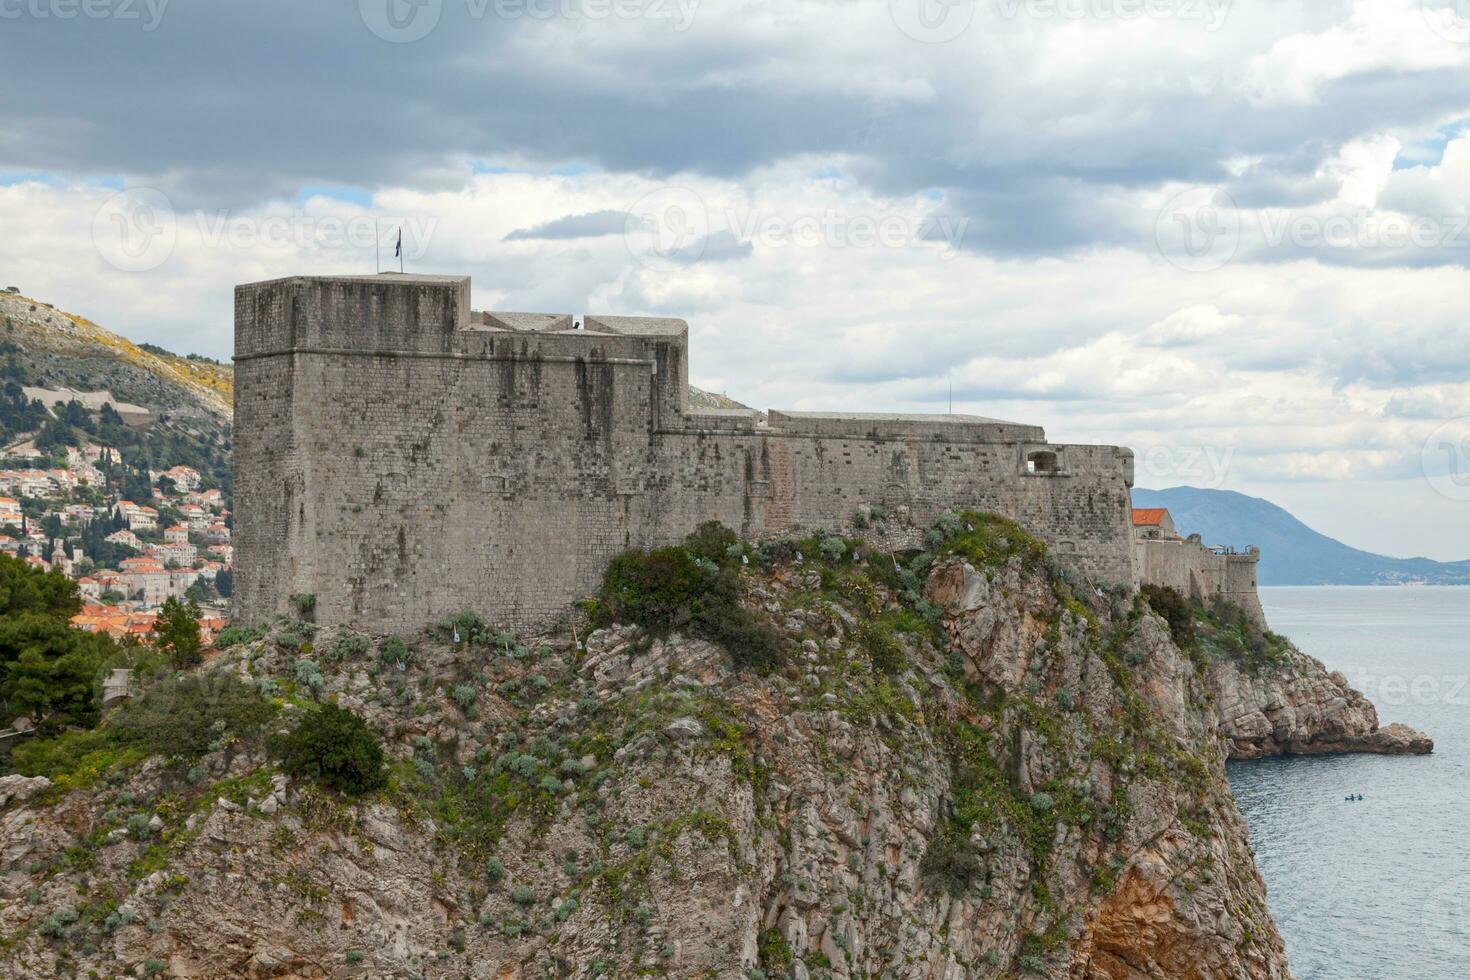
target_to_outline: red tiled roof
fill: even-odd
[[[1132,525],[1137,526],[1157,526],[1162,524],[1164,518],[1168,513],[1167,508],[1133,508],[1132,513]]]

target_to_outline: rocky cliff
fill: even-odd
[[[1264,663],[1248,678],[1229,656],[1179,648],[1167,623],[1139,600],[1063,579],[1033,540],[1005,522],[973,515],[932,531],[927,552],[904,561],[833,538],[632,557],[665,577],[603,596],[591,633],[581,616],[534,638],[492,632],[470,615],[409,643],[284,623],[221,654],[202,670],[240,677],[273,701],[279,729],[327,699],[365,715],[395,758],[388,788],[354,799],[279,773],[264,740],[238,737],[224,718],[211,723],[208,750],[169,758],[113,747],[104,728],[71,747],[22,753],[23,766],[52,780],[4,777],[0,798],[0,973],[23,978],[80,975],[478,977],[607,976],[1005,978],[1288,978],[1287,965],[1223,770],[1227,747],[1329,744],[1311,734],[1332,712],[1298,710],[1275,743],[1255,733],[1254,706],[1280,730],[1271,703],[1328,705],[1328,691],[1292,663]],[[724,592],[705,582],[738,583],[736,608]]]
[[[1215,696],[1221,733],[1229,739],[1229,757],[1247,759],[1270,755],[1299,755],[1360,752],[1392,754],[1426,754],[1434,749],[1430,737],[1398,722],[1380,727],[1374,704],[1350,686],[1344,674],[1327,671],[1321,662],[1282,642],[1282,661],[1266,671],[1226,659],[1211,665],[1206,678]]]

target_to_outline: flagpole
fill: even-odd
[[[403,257],[401,243],[401,226],[398,233],[398,245],[397,249],[400,262],[400,273],[402,274],[404,270],[403,267]]]

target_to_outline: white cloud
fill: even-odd
[[[1411,479],[1424,441],[1443,419],[1470,413],[1470,296],[1452,222],[1470,212],[1470,141],[1456,127],[1470,112],[1470,49],[1433,33],[1416,0],[1150,5],[1162,15],[1116,17],[1104,1],[975,3],[975,22],[947,44],[922,44],[896,28],[886,5],[812,2],[699,5],[692,23],[452,21],[419,45],[384,46],[338,12],[290,7],[325,28],[279,37],[268,16],[204,7],[169,19],[151,42],[80,39],[20,22],[13,73],[38,80],[27,105],[0,110],[0,166],[40,177],[0,183],[0,275],[23,290],[139,339],[217,356],[229,355],[234,283],[291,274],[372,270],[372,245],[319,233],[384,218],[407,228],[408,268],[472,274],[477,307],[681,315],[691,321],[693,380],[761,407],[941,410],[953,386],[956,410],[1044,423],[1055,438],[1132,444],[1160,476],[1277,495],[1331,518],[1332,529],[1401,527],[1416,543],[1391,550],[1470,556],[1470,521],[1442,521],[1433,535],[1400,514],[1423,488]],[[173,255],[156,269],[125,273],[93,246],[93,221],[117,174],[168,190],[178,209]],[[1236,230],[1226,262],[1192,273],[1163,257],[1154,243],[1166,201],[1196,188]],[[685,243],[721,261],[662,261],[616,232],[616,215],[646,211],[672,190],[701,202]],[[1425,241],[1384,242],[1382,227],[1402,218],[1440,221]],[[1397,508],[1362,514],[1362,486],[1380,486]],[[192,53],[207,43],[232,70],[203,69]],[[357,204],[301,188],[361,187]],[[326,57],[294,36],[343,38]],[[299,113],[279,110],[305,91],[312,97]],[[1210,23],[1178,14],[1218,10]]]

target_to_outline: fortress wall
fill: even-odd
[[[921,531],[947,511],[982,510],[1007,515],[1050,544],[1060,558],[1102,582],[1132,582],[1129,492],[1118,450],[1113,447],[1053,446],[1071,461],[1071,472],[1057,475],[1027,474],[1021,444],[945,441],[930,437],[898,441],[791,435],[779,431],[747,436],[702,433],[661,435],[659,457],[663,476],[644,504],[647,521],[661,540],[676,540],[703,520],[717,519],[749,538],[761,539],[795,527],[840,531],[861,536],[852,520],[861,506],[881,506],[912,532],[901,545],[917,545]],[[972,427],[956,422],[958,432]]]
[[[675,543],[702,521],[716,519],[755,539],[795,527],[849,530],[859,506],[885,506],[910,543],[945,510],[982,509],[1009,515],[1051,544],[1063,560],[1106,582],[1132,579],[1128,488],[1131,454],[1111,447],[1046,445],[1040,428],[964,417],[816,416],[773,412],[774,426],[758,426],[753,414],[714,411],[685,416],[687,329],[681,322],[588,318],[592,330],[545,332],[496,325],[496,314],[469,318],[466,279],[281,280],[237,289],[237,610],[243,622],[287,612],[291,593],[314,593],[318,620],[402,632],[468,609],[517,628],[546,621],[597,589],[608,560],[625,549]],[[1056,454],[1057,472],[1028,474],[1025,455],[1039,445]]]
[[[1227,555],[1222,588],[1223,597],[1244,609],[1262,628],[1266,627],[1266,619],[1257,588],[1259,552],[1244,555]]]
[[[1217,554],[1197,541],[1177,539],[1140,539],[1135,542],[1141,583],[1174,588],[1185,596],[1208,603],[1219,598],[1239,606],[1263,628],[1266,624],[1256,588],[1256,571],[1259,554]]]
[[[629,534],[619,494],[640,479],[649,439],[645,416],[651,372],[645,364],[377,357],[367,360],[298,354],[299,380],[305,390],[322,393],[309,401],[318,424],[301,439],[300,455],[308,461],[300,535],[318,563],[302,567],[291,591],[314,592],[322,622],[349,621],[385,628],[406,628],[472,608],[494,613],[497,621],[525,624],[552,616],[601,575],[605,557],[626,548]]]

